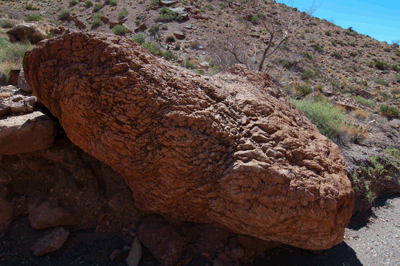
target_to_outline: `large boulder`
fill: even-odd
[[[164,214],[187,221],[213,223],[237,233],[254,236],[269,241],[276,241],[307,249],[326,249],[341,242],[347,225],[352,214],[354,194],[346,174],[343,157],[337,145],[319,133],[316,127],[293,105],[278,99],[279,92],[268,75],[252,72],[239,64],[214,77],[204,77],[175,66],[162,59],[154,57],[138,44],[126,38],[109,35],[75,32],[48,41],[24,55],[25,78],[35,94],[59,120],[71,141],[121,174],[133,192],[136,206],[144,210]]]
[[[6,32],[10,37],[11,41],[28,41],[32,43],[32,44],[36,44],[41,41],[47,38],[47,36],[46,32],[42,29],[35,23],[22,23],[12,28]]]

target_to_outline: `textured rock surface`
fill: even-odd
[[[51,206],[49,202],[44,202],[38,205],[34,204],[30,204],[28,210],[29,216],[28,218],[31,223],[32,228],[37,229],[43,229],[60,226],[74,225],[75,223],[73,215],[63,208],[61,207],[55,207]]]
[[[21,70],[18,77],[18,87],[22,90],[26,92],[31,93],[32,91],[32,90],[26,82],[24,72],[25,71]]]
[[[0,154],[9,155],[30,152],[48,148],[52,146],[54,142],[55,132],[55,124],[49,117],[38,111],[32,113],[19,116],[11,116],[4,119],[0,120]],[[25,100],[20,102],[25,103]]]
[[[68,33],[61,38],[51,39],[41,46],[27,53],[24,59],[24,69],[27,82],[39,98],[59,120],[70,139],[85,151],[109,165],[123,176],[133,192],[136,206],[142,209],[165,214],[185,220],[200,222],[212,222],[236,232],[272,241],[277,241],[308,249],[324,249],[341,242],[353,208],[353,192],[345,171],[343,158],[337,146],[319,132],[294,105],[277,100],[279,92],[268,76],[251,72],[241,66],[236,66],[212,78],[201,76],[174,66],[163,60],[155,58],[139,45],[127,39],[114,36],[77,33]]]

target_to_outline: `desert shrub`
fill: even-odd
[[[86,1],[84,5],[86,8],[89,8],[93,6],[93,2],[91,1]]]
[[[117,6],[118,4],[118,0],[111,0],[110,5],[113,6]]]
[[[112,30],[113,33],[120,36],[124,36],[129,30],[125,26],[121,25],[116,25],[118,26],[115,26]]]
[[[306,80],[314,78],[316,75],[316,73],[312,70],[308,68],[307,70],[306,68],[306,70],[302,72],[300,76],[302,80]]]
[[[111,0],[104,0],[104,5],[109,5],[111,2]]]
[[[8,39],[4,37],[0,36],[0,76],[5,76],[8,80],[10,70],[15,69],[20,69],[22,66],[22,61],[26,51],[27,51],[36,47],[28,42],[24,43],[18,42],[14,43],[10,43]]]
[[[132,39],[134,41],[142,45],[143,44],[145,43],[146,39],[146,35],[142,33],[138,33],[140,34],[136,34]]]
[[[76,0],[69,0],[68,2],[69,6],[74,6],[78,4],[79,2]]]
[[[165,41],[167,42],[171,42],[169,43],[174,42],[177,40],[175,40],[175,36],[171,34],[169,36],[168,34],[165,38]]]
[[[118,16],[119,20],[124,19],[128,14],[128,12],[126,8],[122,8],[122,10],[120,11]]]
[[[64,10],[60,11],[60,12],[58,16],[58,20],[67,20],[70,16],[70,11],[68,10]]]
[[[398,65],[393,65],[389,68],[392,70],[398,72],[399,70],[399,69]]]
[[[348,29],[343,32],[346,34],[352,36],[356,36],[357,34],[358,33],[351,28],[353,27],[349,27]]]
[[[26,4],[25,7],[26,10],[34,10],[34,8],[32,4],[30,3],[28,4]]]
[[[388,82],[380,78],[379,78],[375,80],[376,83],[384,86],[388,86]]]
[[[167,50],[167,51],[162,53],[162,55],[165,59],[169,61],[174,60],[178,59],[177,58],[177,57],[171,50]]]
[[[155,36],[159,31],[159,26],[156,24],[154,24],[150,27],[149,32],[151,36]]]
[[[157,0],[151,0],[151,5],[156,6],[158,6],[159,1]]]
[[[214,10],[214,6],[211,4],[206,4],[206,6],[205,7],[210,10],[213,11]]]
[[[343,55],[339,52],[336,51],[332,53],[331,56],[337,59],[341,60],[343,57]]]
[[[313,58],[311,54],[307,52],[300,52],[300,56],[301,55],[305,58],[309,60],[313,60]]]
[[[27,18],[26,16],[25,21],[29,22],[32,21],[39,21],[43,20],[43,17],[39,14],[34,14],[32,15],[27,15]]]
[[[348,45],[355,47],[356,45],[357,44],[353,41],[349,42],[348,41]]]
[[[375,106],[375,101],[373,100],[369,100],[361,96],[353,96],[352,98],[364,105],[368,107],[373,108],[374,104]]]
[[[290,69],[294,67],[298,64],[298,61],[297,60],[281,59],[279,61],[282,66],[287,69]]]
[[[393,117],[398,118],[400,115],[400,110],[394,106],[382,105],[380,107],[380,112],[381,114],[389,117]]]
[[[168,22],[175,21],[180,22],[184,20],[183,16],[178,13],[171,10],[167,7],[166,8],[165,6],[160,9],[156,18],[155,17],[155,21],[162,22]]]
[[[379,69],[380,70],[385,70],[390,68],[389,64],[386,63],[378,60],[376,60],[374,64],[375,68]]]
[[[96,13],[93,17],[92,24],[91,22],[92,28],[95,28],[103,25],[104,24],[102,20],[102,18],[105,16],[101,13]]]
[[[313,100],[302,100],[293,102],[297,108],[304,112],[308,119],[315,125],[316,125],[320,132],[322,134],[336,142],[341,142],[341,136],[343,132],[340,128],[341,127],[344,116],[341,111],[326,99],[318,100]]]
[[[332,34],[329,30],[325,32],[325,35],[328,36],[332,36]]]
[[[0,27],[3,28],[11,28],[15,26],[15,23],[13,21],[4,19],[2,20],[0,20]]]
[[[94,13],[100,10],[103,6],[102,4],[98,3],[96,3],[93,8],[92,11]]]
[[[316,52],[323,53],[323,49],[321,45],[319,44],[315,44],[310,47],[313,47]]]
[[[160,50],[161,49],[157,46],[158,45],[152,42],[144,42],[142,46],[152,54],[154,55],[158,55]]]
[[[189,69],[198,69],[198,64],[193,60],[189,60],[188,59],[184,60],[181,64],[181,66],[186,68]]]
[[[305,96],[306,95],[310,94],[312,92],[312,88],[307,84],[299,84],[299,83],[295,85],[295,90],[300,94]]]

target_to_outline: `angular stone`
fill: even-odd
[[[279,91],[267,74],[249,71],[242,65],[236,65],[220,74],[212,77],[203,77],[154,57],[138,44],[128,39],[110,35],[74,32],[46,42],[26,54],[23,63],[27,81],[34,93],[60,122],[71,141],[121,174],[133,192],[136,207],[147,211],[160,213],[188,221],[213,223],[237,233],[249,235],[269,241],[276,241],[307,249],[326,249],[341,242],[347,225],[352,214],[354,193],[346,174],[343,157],[337,145],[319,133],[316,127],[293,105],[278,99]],[[278,151],[285,156],[268,157],[265,148]]]
[[[51,206],[48,202],[44,202],[37,206],[34,204],[29,205],[28,211],[29,215],[28,218],[31,224],[32,228],[37,229],[43,229],[60,226],[74,225],[76,223],[73,218],[73,215],[60,206],[55,208]]]
[[[140,225],[138,229],[138,239],[150,250],[152,254],[162,265],[169,266],[174,266],[178,264],[182,255],[186,248],[185,242],[181,236],[176,232],[172,225],[167,222],[167,221],[160,217],[151,215],[145,218]]]
[[[33,91],[32,90],[26,82],[24,74],[24,72],[25,71],[21,70],[18,77],[18,87],[22,90],[29,93]]]
[[[47,34],[35,23],[25,23],[18,25],[7,31],[6,33],[11,36],[17,41],[28,41],[32,43],[32,44],[36,44],[41,41],[47,38]]]
[[[69,232],[63,228],[59,228],[55,229],[50,233],[41,239],[40,238],[37,242],[31,249],[34,253],[34,255],[39,256],[46,254],[51,253],[60,249],[65,243],[68,240]]]
[[[132,244],[129,255],[128,256],[126,259],[126,264],[127,262],[128,266],[138,266],[139,264],[139,262],[142,256],[142,247],[137,237],[136,236]]]
[[[12,221],[13,215],[13,209],[11,204],[6,200],[2,197],[0,195],[0,231],[4,230],[4,229],[8,228],[8,227]]]
[[[48,148],[53,145],[55,136],[55,122],[50,119],[49,117],[38,111],[32,113],[19,116],[13,116],[0,120],[0,154],[9,155],[30,152]]]

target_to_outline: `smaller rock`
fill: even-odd
[[[64,245],[67,240],[70,233],[66,230],[61,227],[54,230],[43,238],[38,240],[38,241],[31,249],[34,253],[34,255],[39,256],[53,252],[58,250]]]
[[[11,110],[10,105],[9,103],[1,99],[0,100],[0,117],[6,116],[10,111]]]
[[[16,26],[6,32],[11,38],[9,38],[18,41],[28,41],[32,43],[32,44],[36,44],[41,41],[47,38],[47,34],[35,23],[24,23]]]
[[[235,247],[237,248],[233,248],[228,255],[231,259],[236,260],[238,260],[244,257],[245,254],[243,249],[240,247]]]
[[[128,256],[126,259],[126,264],[127,262],[128,266],[135,266],[139,265],[139,262],[142,256],[142,247],[137,237],[136,236],[132,244],[129,255]]]
[[[18,90],[17,88],[12,85],[10,85],[6,86],[0,87],[0,98],[8,98],[14,95]]]
[[[55,122],[41,112],[37,111],[32,113],[18,116],[13,116],[0,120],[0,154],[8,155],[31,152],[48,148],[54,144],[55,134]]]
[[[134,32],[142,32],[146,30],[147,28],[146,24],[144,23],[142,23],[138,25],[134,30]]]
[[[49,202],[44,202],[38,206],[34,204],[30,204],[28,208],[28,212],[29,214],[28,219],[31,223],[32,228],[37,229],[44,229],[59,226],[74,225],[75,223],[72,215],[68,211],[61,207],[52,208]]]
[[[18,83],[17,86],[22,90],[26,92],[31,93],[32,91],[32,90],[28,84],[27,83],[25,79],[24,71],[22,69],[19,73],[18,79]]]
[[[12,221],[13,215],[13,209],[11,204],[6,200],[0,196],[0,231],[4,230],[4,229],[8,228],[8,227]]]
[[[172,5],[177,3],[179,1],[175,0],[159,0],[159,5],[162,6],[168,6],[166,7],[172,6]]]
[[[18,80],[19,74],[21,70],[19,69],[13,69],[15,70],[10,70],[10,81],[11,85],[16,86],[18,85]]]
[[[19,97],[17,99],[13,99],[14,103],[11,104],[11,111],[14,113],[28,113],[33,112],[35,104],[37,100],[38,99],[34,96],[28,97],[23,97],[23,95],[21,100],[21,97]],[[22,96],[20,95],[15,95],[18,96]]]
[[[182,40],[185,39],[186,36],[184,32],[182,31],[176,31],[175,30],[174,35],[178,40]]]
[[[218,258],[213,261],[213,266],[224,266],[224,264],[222,260]]]

